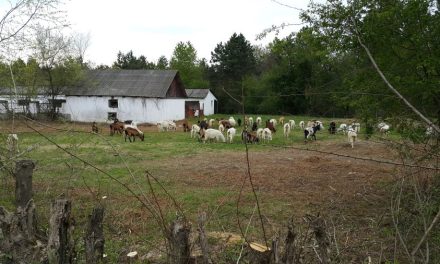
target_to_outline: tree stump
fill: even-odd
[[[190,225],[186,220],[182,219],[178,219],[173,221],[170,227],[169,233],[170,237],[170,246],[171,250],[170,255],[170,264],[184,264],[189,263],[190,257],[190,247],[189,243]]]
[[[299,259],[296,258],[295,245],[296,236],[295,229],[293,221],[291,218],[288,224],[288,230],[287,235],[285,241],[285,251],[284,255],[282,259],[285,264],[291,264],[298,263]]]
[[[206,264],[212,264],[212,262],[210,258],[210,252],[208,242],[206,236],[204,227],[206,220],[207,216],[205,212],[203,212],[199,215],[198,222],[198,228],[200,244],[201,249],[203,256],[203,263]]]
[[[99,263],[103,259],[105,238],[104,240],[103,228],[104,208],[101,206],[97,206],[99,207],[94,208],[91,215],[89,217],[84,238],[85,242],[85,251],[86,263],[90,263],[92,264]]]
[[[330,242],[326,234],[326,229],[325,222],[322,217],[316,216],[318,217],[311,217],[311,226],[313,230],[317,244],[318,244],[317,253],[318,251],[318,256],[320,259],[320,263],[326,264],[331,263],[330,254]]]
[[[14,175],[16,183],[15,194],[16,206],[24,208],[32,198],[32,180],[33,170],[36,166],[32,160],[21,160],[17,161]]]
[[[49,237],[48,241],[47,250],[48,259],[50,264],[59,264],[72,263],[74,255],[74,248],[71,234],[73,230],[73,221],[71,218],[71,202],[66,199],[58,199],[51,205],[51,215],[49,225]]]
[[[16,213],[11,213],[2,207],[0,207],[0,252],[4,252],[8,254],[7,256],[0,256],[0,263],[5,263],[9,262],[14,263],[40,263],[45,261],[45,252],[41,242],[36,239],[36,226],[35,205],[31,199],[25,207],[18,207]]]

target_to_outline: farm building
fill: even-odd
[[[186,101],[186,109],[185,107],[186,116],[193,116],[195,110],[199,110],[199,115],[211,115],[217,113],[218,106],[217,103],[217,99],[209,89],[186,89],[187,94],[190,99]]]
[[[24,87],[16,87],[16,89],[10,88],[0,88],[0,117],[7,118],[12,111],[14,111],[14,113],[18,113],[36,117],[39,113],[45,113],[49,112],[53,100],[57,111],[65,101],[65,95],[58,95],[54,97],[54,100],[45,94],[48,94],[42,89],[31,89]]]
[[[66,102],[61,109],[61,112],[69,116],[71,120],[89,122],[94,121],[101,122],[117,118],[121,120],[135,120],[139,122],[154,123],[161,120],[179,120],[185,118],[185,104],[187,97],[184,86],[177,71],[173,70],[96,70],[90,72],[83,82],[79,86],[65,91]]]

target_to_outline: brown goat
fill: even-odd
[[[182,127],[183,125],[183,131],[185,132],[189,132],[191,130],[191,126],[186,119],[183,121]]]
[[[268,128],[273,132],[271,133],[275,133],[276,131],[276,130],[272,122],[268,121],[266,121],[266,128]]]
[[[221,120],[220,119],[219,124],[222,124],[226,130],[227,129],[228,129],[232,127],[232,126],[229,121],[230,120]]]
[[[94,133],[98,133],[99,131],[98,127],[96,122],[93,122],[92,125],[92,132]]]
[[[110,124],[110,134],[111,136],[115,134],[117,132],[121,134],[123,133],[124,129],[124,123],[119,121],[115,121],[114,123]]]
[[[126,127],[124,131],[125,133],[125,142],[127,138],[128,138],[130,142],[133,142],[135,141],[135,137],[138,137],[142,140],[140,141],[144,141],[144,134],[138,130],[134,128],[130,127]],[[132,140],[133,138],[133,141]]]

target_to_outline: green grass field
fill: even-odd
[[[148,205],[155,208],[153,190],[168,223],[176,218],[176,214],[180,214],[174,205],[173,198],[178,203],[187,218],[195,224],[199,211],[207,211],[210,218],[206,230],[240,233],[237,227],[237,198],[242,175],[229,184],[227,178],[237,174],[233,170],[245,171],[245,162],[241,160],[225,160],[229,153],[245,153],[245,146],[241,141],[239,128],[234,144],[216,143],[202,144],[178,127],[178,132],[165,132],[159,133],[155,127],[146,128],[145,141],[125,142],[121,135],[108,136],[107,125],[100,123],[101,132],[97,134],[89,133],[90,124],[69,123],[45,123],[45,125],[28,121],[17,121],[16,128],[20,139],[19,144],[20,151],[26,152],[19,159],[32,159],[37,163],[33,178],[34,188],[34,198],[37,208],[39,224],[43,229],[47,228],[51,201],[62,195],[72,199],[76,225],[75,234],[81,249],[83,227],[93,207],[99,204],[104,204],[106,208],[105,230],[106,234],[106,252],[109,263],[115,263],[121,250],[136,250],[145,254],[153,249],[158,248],[162,241],[159,228],[148,209],[142,207],[140,202],[133,196],[132,192]],[[278,131],[268,145],[262,144],[248,145],[249,152],[260,155],[282,151],[284,146],[325,149],[327,144],[343,146],[345,151],[349,149],[344,135],[330,135],[327,130],[330,119],[319,118],[324,122],[325,129],[317,134],[318,142],[304,143],[304,133],[296,127],[287,140],[283,138],[281,125],[277,126]],[[275,193],[264,190],[265,185],[257,181],[261,201],[261,208],[266,216],[271,236],[284,225],[287,219],[295,213],[288,197],[281,193]],[[0,203],[9,210],[14,210],[14,180],[3,171],[0,192]],[[245,224],[253,213],[255,200],[248,184],[241,198],[239,214]],[[249,230],[249,236],[261,241],[261,232],[255,215]],[[300,120],[309,120],[314,118],[301,116],[292,117],[298,125]],[[4,140],[9,123],[3,121],[2,140]],[[146,175],[147,171],[157,178],[159,183],[150,178],[151,188]],[[269,171],[278,164],[267,164],[264,168]],[[211,161],[200,167],[200,162],[207,157]],[[313,211],[314,206],[303,204],[307,211]],[[213,183],[209,184],[209,178],[198,179],[212,174]],[[270,116],[262,116],[262,120],[268,120]],[[350,120],[336,120],[338,124]],[[233,166],[223,170],[222,166]],[[196,175],[194,179],[186,175]],[[194,118],[190,123],[197,123]],[[286,116],[286,121],[292,118]],[[397,137],[392,134],[390,138]]]

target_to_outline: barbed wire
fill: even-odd
[[[334,155],[335,156],[365,161],[392,165],[404,167],[417,168],[423,169],[430,170],[440,171],[440,168],[411,164],[407,164],[386,160],[381,160],[363,157],[354,156],[350,155],[332,152],[314,149],[297,147],[293,146],[285,146],[269,144],[260,144],[263,146],[271,147],[276,148],[293,149],[301,151],[314,152],[322,154]]]

